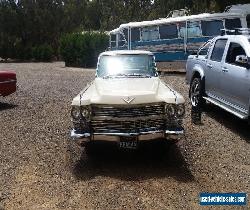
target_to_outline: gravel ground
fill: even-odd
[[[202,207],[198,205],[199,192],[243,192],[250,193],[250,134],[248,124],[219,109],[210,105],[202,117],[202,125],[192,125],[190,119],[190,106],[187,99],[188,87],[185,83],[184,75],[171,75],[163,77],[169,84],[185,96],[187,100],[187,112],[185,120],[186,137],[167,152],[163,153],[160,144],[143,145],[138,151],[119,151],[112,145],[102,145],[104,150],[93,158],[86,156],[85,151],[73,146],[75,152],[73,156],[69,156],[69,131],[71,127],[70,116],[70,104],[73,97],[89,82],[94,78],[94,71],[71,68],[65,68],[63,63],[41,63],[5,64],[1,63],[0,69],[11,69],[17,72],[19,89],[16,93],[5,98],[0,98],[0,209],[122,209],[126,208],[133,209],[244,209],[248,207]]]

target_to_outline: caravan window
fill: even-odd
[[[123,33],[125,37],[123,37],[127,40],[125,41],[128,41],[128,29],[126,27],[124,30],[123,28]]]
[[[116,34],[111,34],[111,48],[117,47],[116,46]]]
[[[148,41],[155,40],[159,39],[159,33],[158,26],[154,26],[152,27],[148,27],[142,28],[142,41]]]
[[[138,28],[132,28],[131,31],[131,41],[140,41],[140,29]]]
[[[221,29],[225,28],[223,26],[223,21],[221,20],[214,20],[212,21],[201,21],[201,25],[202,31],[203,36],[211,36],[220,35],[221,33]]]
[[[248,14],[246,18],[247,23],[247,27],[250,28],[250,14]]]
[[[225,19],[225,28],[227,29],[231,29],[229,30],[237,28],[241,28],[241,20],[238,18],[234,18],[236,19]]]
[[[122,47],[123,46],[126,44],[126,40],[124,35],[121,33],[118,35],[119,39],[118,45]]]
[[[178,33],[177,26],[175,25],[162,25],[160,26],[159,27],[160,38],[162,39],[171,39],[178,38]]]

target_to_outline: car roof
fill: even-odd
[[[221,38],[236,39],[250,39],[250,35],[225,35],[216,37],[217,38]]]
[[[123,55],[153,55],[153,53],[149,51],[135,50],[117,50],[113,51],[107,51],[100,54],[100,56],[108,56]]]

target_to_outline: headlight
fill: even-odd
[[[72,118],[75,120],[79,120],[81,117],[81,111],[79,106],[72,106],[71,113]]]
[[[166,104],[165,107],[165,112],[167,116],[172,118],[173,117],[183,117],[183,116],[185,113],[185,105],[183,104]]]
[[[89,107],[84,106],[82,107],[81,108],[81,113],[83,117],[84,118],[88,120],[90,119],[90,111]]]
[[[176,113],[177,117],[183,117],[185,113],[185,105],[183,104],[179,104],[178,106],[177,104],[177,109]]]
[[[74,120],[78,120],[82,118],[85,119],[89,120],[90,116],[90,112],[89,107],[83,106],[82,107],[78,106],[72,106],[71,115]]]
[[[170,117],[174,117],[175,115],[175,105],[173,104],[166,104],[165,107],[165,111],[166,115]]]

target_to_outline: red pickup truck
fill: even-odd
[[[16,77],[16,73],[11,71],[0,71],[0,96],[7,96],[15,92],[16,90],[16,85],[17,81]]]

